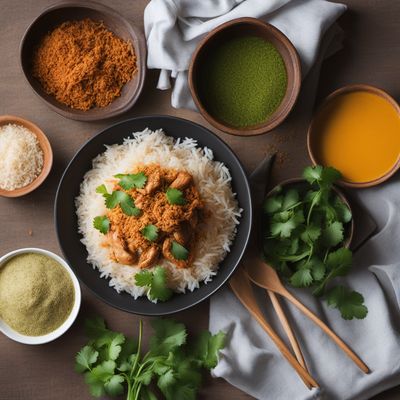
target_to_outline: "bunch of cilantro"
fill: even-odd
[[[187,340],[187,332],[184,325],[169,319],[156,319],[152,321],[154,333],[149,342],[149,350],[146,354],[142,354],[142,322],[140,322],[138,340],[127,338],[121,333],[110,331],[100,317],[86,321],[85,329],[90,342],[79,351],[76,357],[75,369],[78,373],[83,373],[91,394],[97,398],[104,395],[117,396],[126,392],[126,400],[158,400],[150,385],[154,383],[167,400],[194,400],[202,381],[202,369],[210,369],[215,367],[218,361],[218,351],[224,347],[225,335],[222,331],[214,335],[207,331],[203,332],[190,344]]]
[[[308,184],[294,186],[287,189],[278,188],[272,195],[268,196],[264,204],[264,239],[263,248],[265,258],[292,286],[302,288],[311,287],[315,296],[324,296],[329,306],[338,309],[344,319],[364,319],[368,311],[362,295],[341,285],[334,286],[332,281],[336,278],[348,274],[352,264],[352,252],[344,246],[346,231],[352,218],[351,211],[333,189],[333,185],[341,176],[340,172],[330,167],[315,166],[305,168],[303,175]]]

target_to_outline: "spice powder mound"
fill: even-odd
[[[33,61],[33,74],[40,82],[46,92],[54,96],[60,102],[74,109],[87,110],[94,107],[105,107],[121,94],[124,84],[131,80],[137,71],[136,54],[131,43],[123,40],[108,29],[102,21],[94,21],[90,19],[75,21],[68,21],[61,24],[43,38],[34,52]]]

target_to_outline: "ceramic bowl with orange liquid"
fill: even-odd
[[[343,177],[341,183],[346,186],[359,188],[374,186],[390,178],[400,167],[400,108],[396,101],[383,90],[371,86],[359,84],[346,86],[334,92],[326,98],[309,127],[307,140],[309,155],[314,164],[333,167],[339,170]]]

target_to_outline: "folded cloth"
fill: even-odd
[[[346,5],[319,0],[168,0],[151,0],[144,12],[144,21],[148,50],[147,68],[161,70],[157,88],[164,90],[171,87],[170,78],[175,78],[171,101],[173,108],[183,108],[196,109],[188,88],[187,77],[187,72],[192,54],[201,38],[210,31],[222,23],[241,17],[255,17],[270,23],[282,31],[292,42],[299,53],[302,64],[303,75],[305,75],[313,64],[317,56],[320,40],[325,32],[346,9]]]

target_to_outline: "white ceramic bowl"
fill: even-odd
[[[6,254],[0,258],[0,270],[5,263],[16,255],[30,253],[35,253],[45,255],[54,259],[67,271],[73,283],[75,294],[74,304],[71,312],[63,324],[53,331],[45,335],[39,336],[29,336],[18,333],[10,327],[0,318],[0,331],[2,332],[11,339],[20,343],[34,345],[47,343],[56,339],[62,335],[71,327],[77,316],[80,308],[81,300],[81,290],[77,279],[74,273],[67,263],[59,256],[49,251],[38,248],[22,248]]]

